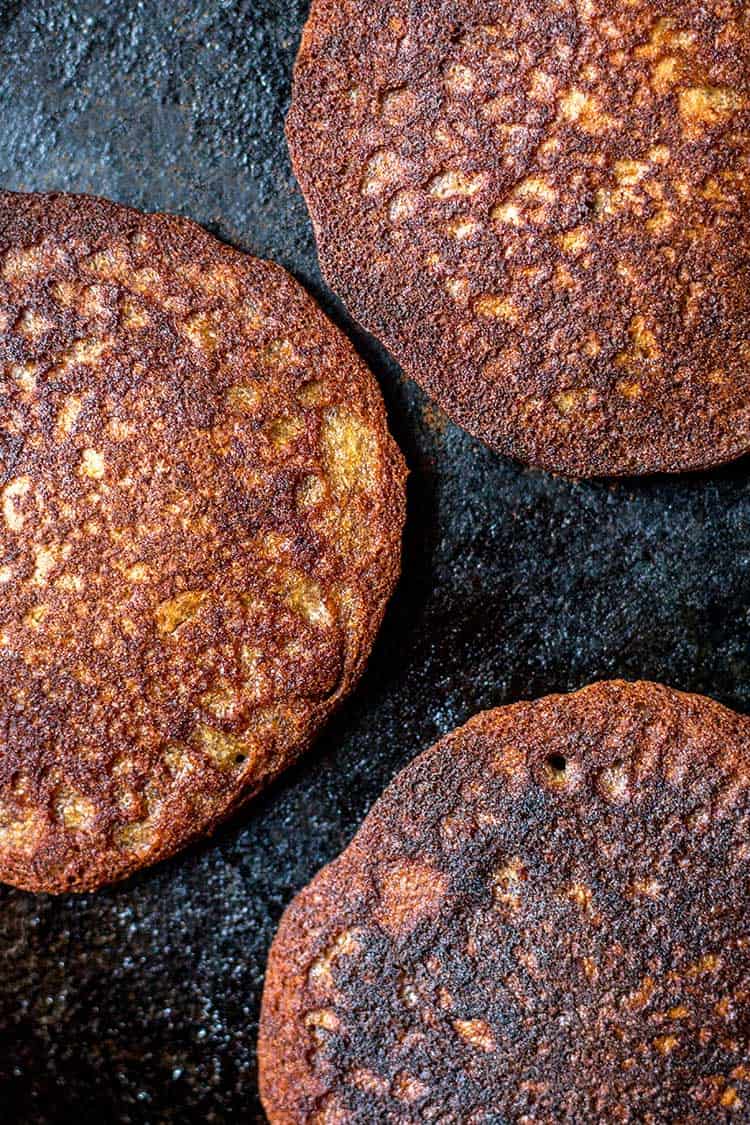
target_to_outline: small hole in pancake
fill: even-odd
[[[567,767],[567,760],[563,755],[556,753],[550,753],[546,760],[549,767],[555,774],[563,774]]]
[[[235,764],[239,765],[246,761],[247,756],[245,754],[239,753],[235,755]]]

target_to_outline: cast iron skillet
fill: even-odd
[[[646,678],[710,695],[737,710],[750,709],[750,570],[750,461],[707,474],[579,485],[523,469],[492,454],[443,419],[369,338],[350,333],[381,380],[394,432],[412,468],[404,575],[362,685],[304,763],[214,839],[118,887],[81,898],[38,898],[0,887],[0,1104],[4,1125],[97,1120],[130,1123],[253,1121],[261,1118],[254,1071],[257,1016],[267,949],[284,905],[348,840],[391,776],[417,752],[482,708],[579,686],[602,677]],[[276,260],[294,272],[351,333],[347,317],[320,281],[307,214],[291,174],[283,134],[291,70],[306,10],[303,0],[166,0],[135,5],[127,0],[0,0],[0,184],[8,189],[92,191],[145,209],[184,212],[236,246]]]

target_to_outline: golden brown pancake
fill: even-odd
[[[503,1123],[711,1123],[750,1120],[750,722],[707,699],[647,683],[610,682],[481,714],[413,761],[388,787],[345,852],[298,895],[283,917],[269,957],[258,1048],[262,1099],[272,1125],[345,1125],[379,1122],[496,1125]]]
[[[344,338],[286,271],[223,246],[188,219],[146,214],[87,196],[0,194],[0,878],[24,889],[53,891],[92,889],[168,855],[213,827],[297,757],[361,674],[398,573],[404,508],[404,465],[389,435],[378,385]]]
[[[700,469],[740,456],[750,448],[750,8],[740,0],[606,3],[602,0],[424,1],[314,0],[299,52],[287,131],[296,171],[311,212],[325,277],[361,323],[388,345],[408,373],[458,422],[497,450],[530,463],[578,476]]]

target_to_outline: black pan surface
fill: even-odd
[[[575,484],[503,461],[443,419],[370,338],[355,330],[320,279],[308,217],[290,169],[283,133],[292,65],[306,11],[304,0],[77,0],[0,0],[0,185],[11,189],[92,191],[145,209],[184,212],[236,246],[279,261],[304,282],[350,335],[379,376],[395,432],[412,469],[404,575],[362,685],[305,761],[213,839],[118,887],[82,897],[36,897],[0,887],[0,1118],[4,1125],[65,1122],[174,1123],[263,1120],[257,1098],[255,1042],[265,959],[281,911],[295,891],[342,849],[385,784],[413,755],[479,710],[608,677],[648,678],[711,695],[738,710],[750,709],[750,460],[706,475]]]

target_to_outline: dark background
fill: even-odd
[[[750,462],[708,474],[580,484],[533,472],[499,458],[444,420],[371,339],[356,331],[320,280],[307,213],[290,169],[283,133],[291,69],[307,5],[302,0],[90,2],[0,2],[0,186],[15,189],[92,191],[139,207],[189,214],[228,242],[284,264],[313,291],[349,334],[379,375],[395,432],[412,470],[403,577],[362,685],[304,762],[212,840],[120,886],[84,897],[35,897],[0,887],[0,1119],[5,1123],[52,1123],[90,1120],[127,1123],[261,1121],[256,1091],[255,1040],[265,957],[282,909],[295,891],[346,844],[383,786],[414,754],[482,708],[615,676],[651,678],[712,695],[732,707],[750,710],[750,571]]]

